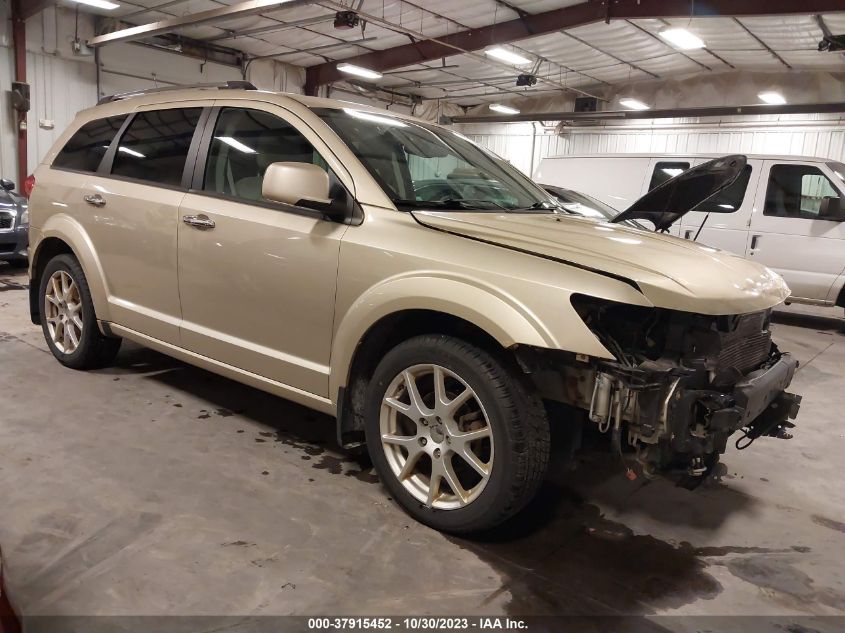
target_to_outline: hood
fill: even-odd
[[[654,306],[704,314],[738,314],[770,308],[784,301],[789,295],[789,289],[778,275],[765,267],[732,254],[680,238],[576,216],[550,213],[482,213],[462,211],[414,211],[413,216],[424,226],[550,259],[601,274],[633,281]]]
[[[742,155],[729,155],[709,161],[685,171],[648,192],[610,222],[617,223],[627,220],[647,220],[653,222],[657,231],[665,231],[675,222],[692,209],[731,185],[737,180],[747,163],[746,157]]]

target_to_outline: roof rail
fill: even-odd
[[[106,96],[100,99],[96,105],[100,105],[133,97],[177,90],[192,89],[209,89],[232,90],[257,90],[256,86],[249,81],[233,80],[223,82],[186,85],[178,85],[133,91]]]

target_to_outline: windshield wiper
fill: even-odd
[[[474,200],[468,199],[450,199],[434,201],[430,201],[403,199],[393,199],[392,201],[397,207],[401,207],[421,209],[434,209],[487,210],[494,208],[502,209],[507,211],[507,208],[493,201],[481,199]],[[478,206],[480,205],[492,205],[490,206]]]

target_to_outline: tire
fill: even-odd
[[[51,259],[47,264],[39,281],[39,307],[42,329],[49,348],[59,362],[73,369],[95,369],[112,364],[121,344],[121,339],[104,336],[99,329],[87,280],[76,258],[67,254],[61,254]],[[60,284],[58,288],[52,285],[54,278]],[[76,332],[66,339],[62,334]],[[64,321],[60,329],[56,319]],[[58,296],[60,305],[55,303]],[[48,300],[48,292],[53,300]]]
[[[516,368],[494,354],[456,338],[440,335],[423,335],[405,341],[387,353],[377,367],[368,386],[365,404],[365,432],[369,453],[381,480],[398,503],[415,519],[435,529],[452,533],[467,533],[493,528],[519,511],[531,500],[544,478],[548,466],[550,446],[549,423],[541,400],[526,384]],[[409,381],[416,387],[416,398],[407,387]]]

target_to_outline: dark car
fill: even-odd
[[[23,267],[27,265],[28,249],[29,242],[28,237],[29,222],[27,200],[22,196],[14,192],[15,184],[9,180],[3,178],[0,182],[0,261],[4,260],[15,266]]]

